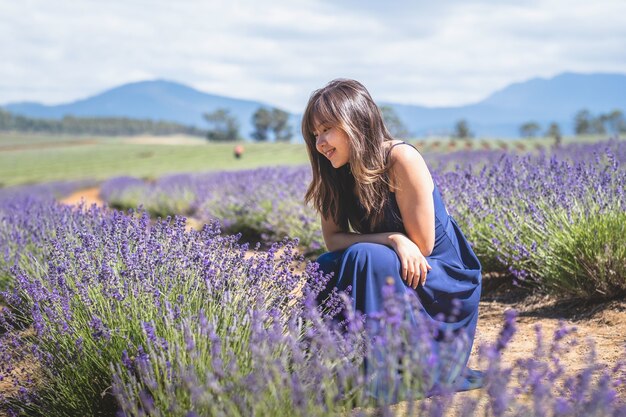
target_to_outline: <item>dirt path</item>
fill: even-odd
[[[479,309],[479,320],[475,346],[485,342],[495,341],[502,327],[504,311],[514,308],[518,313],[516,334],[505,352],[504,359],[507,363],[512,363],[517,359],[531,356],[536,346],[536,325],[541,327],[544,341],[549,344],[562,321],[568,327],[576,327],[576,334],[580,337],[579,342],[564,359],[567,366],[572,371],[582,369],[591,350],[587,341],[594,341],[598,361],[612,366],[626,354],[626,300],[622,299],[604,302],[593,302],[581,300],[561,300],[557,298],[539,295],[529,295],[526,291],[514,288],[509,284],[501,284],[501,288],[484,293]]]
[[[99,187],[93,187],[74,192],[74,193],[60,200],[61,203],[68,205],[76,205],[81,203],[81,201],[84,201],[85,205],[88,206],[95,204],[101,207],[105,204],[99,195],[100,191]]]

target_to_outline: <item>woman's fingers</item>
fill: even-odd
[[[416,271],[414,270],[410,272],[411,279],[409,283],[408,281],[407,284],[411,287],[415,289],[416,288],[419,281],[419,270]]]
[[[420,265],[421,271],[421,278],[420,283],[422,286],[425,285],[427,276],[428,269],[430,268],[428,264],[425,262]]]
[[[408,282],[408,261],[404,260],[403,259],[402,266],[402,279],[406,282]]]
[[[425,285],[428,271],[433,268],[427,262],[426,258],[422,257],[421,259],[403,260],[401,274],[402,278],[409,287],[416,289],[420,285]]]

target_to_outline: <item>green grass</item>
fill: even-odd
[[[165,144],[148,144],[130,143],[135,139],[126,137],[118,138],[0,134],[0,185],[7,186],[58,180],[101,179],[124,175],[146,178],[154,178],[166,174],[180,172],[198,172],[220,170],[236,170],[254,168],[261,166],[307,164],[308,158],[304,144],[268,144],[246,143],[244,155],[241,159],[235,159],[233,155],[234,144],[223,144],[209,143],[201,138],[179,137],[184,144],[177,145]],[[162,139],[164,143],[171,143],[174,139],[153,137],[148,139],[154,143]]]
[[[174,137],[143,137],[151,143],[140,143],[141,139],[130,137],[107,137],[0,133],[0,187],[52,181],[89,179],[102,180],[112,177],[126,175],[144,178],[154,178],[167,174],[182,172],[202,172],[220,170],[235,170],[256,168],[262,166],[308,164],[308,158],[304,144],[245,143],[245,153],[239,161],[233,157],[234,143],[226,144],[210,143],[201,138],[180,136]],[[421,140],[410,140],[426,153],[438,153],[464,149],[494,149],[526,151],[540,146],[549,148],[553,141],[549,138],[541,138],[510,140],[500,139],[482,139],[456,140],[448,138],[432,138]],[[599,138],[594,136],[578,138],[564,137],[563,144],[574,141],[591,142]]]

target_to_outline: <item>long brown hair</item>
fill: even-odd
[[[393,139],[384,124],[381,112],[364,86],[355,80],[343,79],[336,79],[312,93],[304,113],[302,123],[302,134],[305,140],[312,168],[313,178],[305,196],[305,203],[312,203],[324,218],[332,219],[346,232],[350,226],[357,231],[362,231],[362,219],[357,217],[354,208],[357,203],[361,204],[372,227],[382,220],[384,206],[388,197],[389,182],[387,176],[388,169],[383,152],[383,142]],[[339,128],[348,135],[350,152],[348,164],[336,169],[316,150],[316,139],[313,133],[317,124]]]

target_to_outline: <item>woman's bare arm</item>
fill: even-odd
[[[386,233],[380,233],[364,234],[342,231],[340,227],[331,219],[322,218],[322,229],[324,240],[329,251],[333,251],[345,249],[355,243],[360,243],[364,242],[381,244],[393,247],[394,235],[401,235],[401,233],[392,232]]]
[[[395,146],[390,154],[391,160],[390,178],[395,191],[397,201],[407,235],[418,247],[423,255],[427,256],[431,254],[434,246],[435,234],[434,204],[432,195],[434,186],[430,173],[422,156],[412,146]]]

